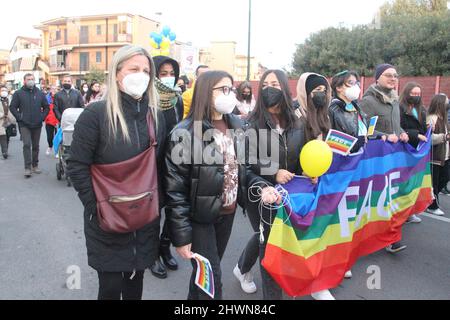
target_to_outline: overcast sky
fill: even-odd
[[[19,3],[29,9],[18,11],[11,7],[11,14],[2,14],[0,25],[2,32],[0,39],[0,48],[10,49],[17,35],[39,37],[39,32],[32,27],[43,21],[63,16],[73,16],[112,13],[126,13],[139,14],[157,20],[171,27],[178,36],[178,40],[200,46],[207,46],[210,40],[233,40],[238,42],[238,53],[246,53],[248,21],[248,0],[93,0],[58,1],[52,0],[35,1],[25,0]],[[373,0],[367,1],[351,0],[253,0],[252,47],[252,55],[270,67],[282,68],[290,66],[296,43],[301,43],[312,33],[330,26],[337,26],[342,22],[348,25],[353,25],[370,23],[384,0]],[[161,11],[161,17],[154,14]]]

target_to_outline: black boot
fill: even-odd
[[[156,277],[160,279],[166,279],[167,277],[167,271],[165,267],[158,257],[158,258],[150,269],[151,273]]]
[[[167,268],[173,271],[178,270],[178,264],[176,260],[172,255],[170,249],[170,241],[167,243],[161,241],[160,250],[160,255],[162,259],[163,262]]]

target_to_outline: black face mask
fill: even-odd
[[[282,101],[283,97],[283,92],[279,89],[271,87],[266,87],[268,88],[263,89],[262,94],[263,101],[266,107],[267,108],[271,108],[277,105]]]
[[[406,100],[408,104],[413,105],[419,105],[421,102],[421,97],[419,96],[408,96]]]
[[[181,85],[180,88],[183,93],[186,91],[186,86],[185,85]]]
[[[66,90],[70,90],[72,87],[72,85],[68,84],[63,84],[63,88]]]
[[[319,109],[319,108],[323,108],[326,107],[327,101],[327,93],[325,92],[317,92],[313,93],[312,101],[313,101],[315,107]]]

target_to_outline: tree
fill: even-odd
[[[380,14],[382,19],[387,17],[394,16],[410,16],[418,17],[426,15],[439,15],[445,13],[447,10],[447,0],[396,0],[394,1],[390,1],[384,4],[380,9]]]
[[[450,75],[450,16],[447,10],[446,1],[426,1],[398,0],[383,6],[384,14],[380,28],[374,28],[370,25],[362,25],[352,29],[338,28],[329,28],[313,34],[302,44],[298,45],[292,63],[294,69],[290,74],[299,74],[312,71],[331,76],[345,69],[354,69],[364,76],[373,75],[375,66],[381,63],[390,63],[396,66],[402,75]],[[445,4],[445,13],[442,9]]]
[[[93,66],[89,71],[85,78],[88,84],[93,83],[91,82],[96,81],[100,83],[104,83],[106,79],[106,75],[105,72]]]

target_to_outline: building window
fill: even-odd
[[[96,52],[96,63],[101,63],[102,61],[102,52]]]
[[[61,40],[61,30],[57,30],[55,34],[55,39],[56,41]]]
[[[113,41],[116,42],[118,41],[118,24],[114,24],[113,27]]]
[[[81,26],[80,29],[80,43],[85,44],[89,43],[89,27],[87,26]]]
[[[96,32],[98,37],[99,36],[102,34],[102,30],[101,25],[97,25],[96,30],[98,31]]]
[[[80,55],[80,71],[89,71],[89,53],[85,52],[81,52]]]

